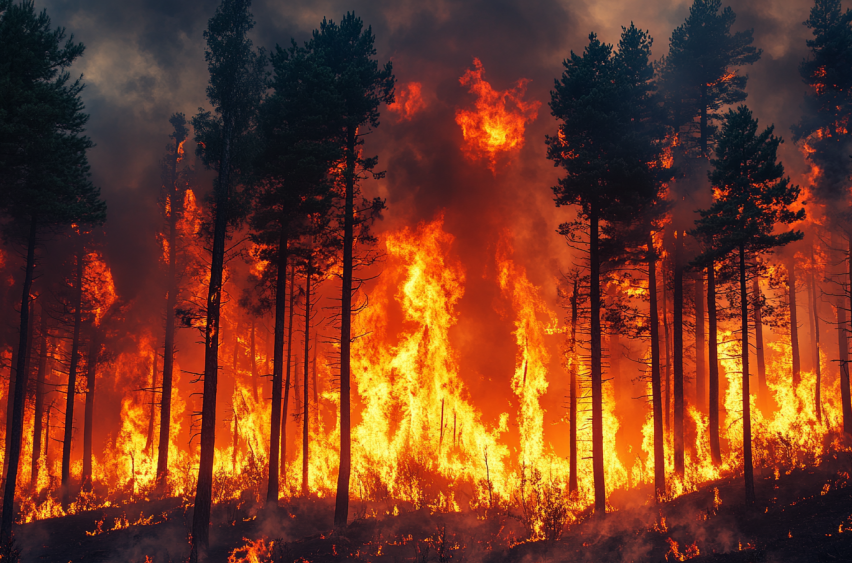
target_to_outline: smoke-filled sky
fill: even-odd
[[[351,9],[373,28],[380,61],[392,60],[398,83],[421,82],[426,107],[409,121],[398,122],[397,115],[384,111],[381,128],[367,140],[366,152],[378,155],[388,178],[368,189],[387,197],[388,210],[377,231],[411,225],[446,209],[446,229],[457,237],[456,250],[467,270],[467,296],[458,336],[462,353],[485,343],[495,352],[472,366],[483,382],[494,376],[491,370],[510,368],[500,378],[509,379],[514,353],[509,319],[492,323],[499,290],[493,282],[495,244],[505,228],[514,240],[516,260],[528,269],[532,281],[541,286],[555,307],[555,277],[570,266],[570,253],[554,229],[570,212],[553,207],[550,189],[559,173],[545,157],[544,135],[555,133],[555,121],[548,113],[549,92],[571,50],[582,51],[592,30],[607,42],[616,43],[623,24],[648,29],[654,39],[654,59],[664,54],[672,30],[686,18],[691,0],[478,0],[254,1],[254,44],[268,48],[306,39],[324,17],[336,20]],[[36,4],[88,47],[76,68],[88,83],[83,96],[90,116],[89,133],[97,145],[90,155],[94,178],[108,204],[107,252],[121,297],[129,298],[158,295],[157,247],[159,175],[157,164],[168,138],[170,114],[179,110],[190,116],[206,105],[207,74],[202,33],[218,2],[185,0],[133,2],[47,0]],[[796,68],[805,55],[808,31],[803,25],[811,4],[804,0],[732,1],[737,16],[735,30],[755,28],[755,45],[764,50],[762,60],[744,71],[750,75],[748,102],[764,125],[775,122],[778,134],[790,139],[790,126],[798,120],[804,90]],[[512,160],[491,171],[485,162],[471,163],[461,154],[462,134],[454,118],[457,109],[471,107],[475,99],[458,80],[480,58],[488,81],[498,90],[510,89],[520,78],[530,79],[525,99],[542,102],[537,119],[527,126],[525,147]],[[788,140],[781,155],[795,182],[805,167],[797,148]]]

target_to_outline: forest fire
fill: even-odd
[[[651,32],[632,25],[584,39],[528,68],[475,40],[453,50],[430,61],[397,36],[393,17],[373,28],[352,13],[319,24],[271,51],[253,44],[281,31],[246,0],[222,0],[204,32],[208,108],[187,119],[182,100],[158,118],[145,189],[96,188],[104,164],[84,130],[82,81],[69,82],[84,50],[25,1],[0,0],[0,61],[31,60],[33,72],[0,63],[0,196],[1,228],[0,402],[5,403],[0,561],[217,561],[262,563],[348,561],[550,561],[825,560],[852,550],[852,393],[849,372],[852,307],[852,188],[848,52],[852,52],[852,16],[835,0],[816,0],[803,29],[814,36],[800,42],[806,57],[796,74],[808,86],[788,151],[771,122],[766,79],[750,92],[747,70],[766,58],[755,30],[736,31],[736,14],[716,0],[696,0],[662,52],[652,51]],[[102,96],[115,71],[92,73]],[[436,31],[453,21],[439,10]]]

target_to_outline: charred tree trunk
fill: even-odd
[[[578,313],[578,307],[580,278],[578,274],[574,281],[572,294],[570,298],[571,316],[571,329],[568,350],[569,372],[569,458],[570,462],[569,471],[569,493],[578,491],[577,472],[578,451],[577,446],[577,363],[575,355]],[[454,418],[454,442],[455,440],[455,416]]]
[[[177,207],[176,203],[178,195],[177,186],[177,164],[179,160],[180,145],[183,140],[178,135],[175,139],[175,154],[172,164],[172,175],[169,193],[171,205],[171,210],[169,214],[168,283],[166,306],[166,317],[163,370],[160,409],[161,416],[160,420],[158,450],[157,455],[157,487],[160,492],[164,492],[168,479],[171,408],[175,347],[175,311],[177,304],[178,285],[177,280],[177,237],[178,215],[175,211]],[[154,363],[156,367],[156,353]]]
[[[16,375],[16,370],[19,348],[13,344],[11,360],[9,368],[9,382],[7,390],[7,402],[4,443],[4,454],[2,478],[3,486],[5,489],[5,481],[7,476],[9,456],[11,445],[12,434],[11,432],[14,407],[14,391],[17,378]]]
[[[47,317],[42,303],[41,310],[41,321],[39,335],[41,339],[38,368],[36,377],[35,396],[35,407],[33,429],[31,476],[31,486],[36,493],[39,476],[39,469],[43,431],[44,409],[44,391],[47,363],[47,354],[48,336]]]
[[[797,308],[796,299],[796,278],[794,257],[788,261],[787,272],[788,270],[788,301],[790,312],[790,333],[792,356],[792,382],[794,390],[798,389],[801,379],[800,354],[798,338]]]
[[[281,474],[286,478],[286,453],[287,437],[286,432],[288,416],[289,397],[291,386],[292,348],[292,339],[294,316],[294,312],[295,264],[291,266],[290,283],[289,308],[286,365],[286,379],[284,383],[283,390],[284,395],[283,402],[283,412],[281,418],[281,445],[280,468]]]
[[[279,464],[279,453],[283,457],[283,452],[279,452],[279,445],[282,449],[285,442],[282,432],[284,428],[281,417],[282,383],[284,356],[284,329],[286,310],[286,289],[288,240],[283,227],[279,240],[275,303],[275,319],[274,332],[271,417],[268,477],[268,484],[266,500],[266,507],[277,507],[279,492],[279,468],[284,466]]]
[[[708,364],[709,372],[709,400],[708,411],[711,457],[714,464],[721,465],[721,459],[719,428],[719,374],[718,351],[717,318],[715,281],[715,274],[714,263],[707,265],[707,293],[709,338],[708,343],[709,360]]]
[[[153,455],[154,432],[156,409],[157,375],[157,353],[155,348],[152,352],[151,393],[151,399],[149,409],[149,418],[145,452],[149,455]]]
[[[77,258],[76,275],[74,293],[74,302],[75,312],[69,373],[66,398],[65,421],[62,458],[61,483],[63,504],[67,505],[70,501],[70,462],[73,433],[73,415],[77,372],[79,360],[79,344],[82,319],[82,281],[84,269],[84,261],[85,257],[82,238],[81,237]]]
[[[593,204],[590,215],[590,308],[591,320],[591,379],[592,401],[592,449],[594,492],[594,510],[596,515],[603,516],[606,512],[606,498],[603,443],[603,419],[601,329],[600,268],[599,243],[599,220],[597,207]]]
[[[258,391],[258,381],[256,355],[256,319],[253,314],[251,320],[250,343],[250,352],[251,360],[250,364],[252,384],[253,398],[256,404],[259,400]]]
[[[819,316],[815,277],[812,270],[809,281],[809,309],[811,313],[809,317],[811,325],[812,347],[812,353],[815,375],[814,407],[818,424],[822,422],[821,391],[821,362],[819,328]]]
[[[684,439],[683,432],[684,400],[683,342],[683,268],[682,264],[683,240],[683,231],[676,231],[674,273],[674,311],[673,326],[674,378],[673,384],[674,404],[673,442],[674,448],[674,469],[676,474],[682,477],[684,473]]]
[[[27,245],[27,257],[21,304],[19,338],[17,363],[14,367],[18,374],[14,389],[14,398],[11,425],[6,432],[11,434],[10,446],[8,450],[8,472],[4,488],[2,515],[0,522],[0,542],[4,545],[11,543],[14,511],[14,501],[21,447],[25,397],[27,385],[26,360],[29,347],[29,333],[31,293],[35,260],[35,248],[37,241],[37,219],[34,214],[30,219],[30,226]]]
[[[754,302],[754,309],[753,314],[755,326],[755,338],[758,374],[758,399],[761,409],[764,414],[768,414],[771,404],[766,378],[762,315],[762,297],[759,285],[759,275],[755,272],[752,284],[752,290]]]
[[[665,371],[664,394],[664,426],[666,431],[671,431],[671,355],[670,351],[671,345],[671,337],[670,326],[668,320],[668,302],[666,272],[666,261],[662,261],[662,282],[663,286],[662,290],[663,298],[663,319],[665,350]]]
[[[695,398],[696,404],[700,410],[704,410],[706,403],[706,397],[705,393],[706,383],[706,376],[705,367],[706,363],[705,348],[705,330],[704,283],[703,274],[699,271],[695,278],[694,292],[695,312],[695,351],[696,375],[695,383],[696,387]]]
[[[95,389],[97,369],[100,352],[102,333],[98,326],[93,326],[89,352],[87,359],[87,370],[86,374],[87,386],[85,402],[83,448],[82,486],[84,491],[92,491],[92,447],[93,433]]]
[[[663,408],[661,382],[660,362],[659,323],[656,272],[657,264],[656,253],[653,242],[653,234],[649,234],[648,246],[649,254],[649,280],[650,314],[651,360],[652,401],[654,426],[654,475],[655,497],[658,503],[666,492],[663,416]]]
[[[309,492],[309,413],[310,409],[309,396],[309,386],[308,382],[310,361],[309,362],[310,334],[311,294],[311,285],[313,272],[312,263],[312,256],[309,255],[306,267],[305,312],[304,365],[303,388],[303,428],[302,451],[302,495],[307,496]]]
[[[215,192],[215,213],[211,262],[211,272],[206,309],[205,350],[199,465],[192,530],[190,561],[194,563],[205,559],[208,545],[212,496],[213,470],[215,449],[216,411],[216,399],[218,383],[218,355],[220,331],[220,310],[222,291],[224,258],[230,190],[230,146],[233,127],[233,116],[223,115],[223,149]]]
[[[836,301],[838,345],[840,366],[840,378],[843,431],[848,434],[852,434],[852,403],[850,399],[849,354],[847,335],[847,320],[846,315],[849,304],[849,293],[850,287],[846,283],[841,283],[841,294]],[[852,256],[847,254],[846,260],[852,269]],[[852,276],[845,281],[852,281]],[[849,243],[852,244],[852,238]]]
[[[346,526],[348,519],[350,475],[351,469],[350,369],[351,315],[353,268],[355,169],[356,159],[356,127],[350,124],[347,131],[346,152],[344,219],[341,308],[340,365],[340,445],[339,454],[340,458],[336,497],[334,520],[334,527],[340,529]]]
[[[746,278],[745,247],[741,242],[739,249],[740,262],[739,266],[741,310],[742,350],[741,354],[742,368],[742,396],[743,450],[745,493],[745,500],[747,505],[753,505],[755,501],[755,494],[753,476],[751,433],[750,395],[749,384],[749,352],[748,337],[749,333],[748,320],[748,298]]]

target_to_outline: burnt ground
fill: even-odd
[[[819,467],[783,473],[776,479],[772,471],[756,473],[757,505],[749,510],[744,506],[742,478],[730,478],[706,485],[698,491],[657,506],[644,506],[647,490],[614,497],[611,502],[623,508],[599,520],[587,515],[565,529],[558,541],[525,542],[526,530],[519,515],[510,510],[486,516],[472,513],[434,513],[410,510],[380,518],[357,518],[342,535],[331,535],[333,502],[327,499],[300,499],[269,515],[245,502],[216,507],[211,532],[211,561],[226,562],[231,551],[261,537],[276,540],[272,555],[264,561],[286,562],[393,561],[435,562],[450,561],[535,563],[549,561],[615,562],[675,560],[741,562],[815,562],[852,561],[852,453],[842,453],[825,460]],[[35,522],[17,527],[16,536],[22,562],[144,562],[147,556],[155,563],[182,562],[188,553],[187,535],[191,525],[192,509],[183,507],[178,499],[164,499]],[[141,516],[151,523],[113,530],[115,519],[125,517],[131,525]],[[88,535],[100,523],[103,533]],[[714,503],[716,488],[722,504]]]

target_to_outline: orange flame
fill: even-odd
[[[418,113],[426,108],[426,103],[422,96],[422,84],[419,82],[408,82],[396,95],[396,99],[394,103],[389,105],[388,109],[393,112],[398,114],[397,122],[409,121]]]

